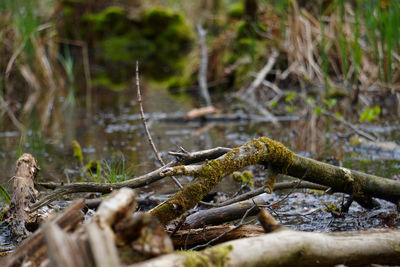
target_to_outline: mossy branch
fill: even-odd
[[[194,206],[221,181],[223,177],[247,166],[254,165],[259,163],[268,162],[278,168],[282,173],[286,173],[287,169],[294,163],[294,153],[278,142],[262,136],[261,138],[253,140],[237,148],[214,160],[206,162],[204,165],[188,166],[180,166],[165,169],[165,175],[193,175],[198,181],[192,184],[187,187],[182,189],[170,199],[151,210],[152,214],[159,218],[161,222],[166,223],[171,220],[178,217],[186,211]]]
[[[158,217],[164,224],[176,218],[189,209],[192,208],[226,176],[247,166],[258,164],[267,164],[278,172],[330,187],[335,192],[341,192],[349,194],[357,198],[366,198],[375,197],[387,200],[397,204],[400,200],[400,183],[392,180],[347,169],[331,165],[297,155],[278,142],[262,136],[261,138],[253,140],[231,151],[215,160],[209,161],[202,165],[180,166],[163,169],[163,175],[191,175],[198,179],[196,182],[181,190],[176,194],[165,202],[159,205],[149,212]]]

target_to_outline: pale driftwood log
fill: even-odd
[[[93,266],[100,267],[108,267],[113,266],[117,267],[121,265],[120,264],[118,252],[115,243],[113,231],[110,229],[105,229],[98,224],[94,223],[90,223],[84,226],[87,237],[87,243],[91,253],[89,255],[93,258],[94,264]]]
[[[135,194],[132,189],[122,188],[121,190],[113,192],[108,199],[101,204],[95,216],[91,218],[90,222],[73,234],[68,234],[64,232],[55,225],[51,223],[45,224],[44,230],[47,248],[51,266],[93,266],[97,267],[120,266],[118,252],[116,248],[112,226],[120,220],[130,215],[134,210],[136,206],[135,199]]]
[[[370,264],[398,264],[400,260],[400,230],[387,230],[368,232],[337,233],[331,234],[294,231],[280,225],[265,210],[260,213],[263,227],[269,234],[226,242],[199,252],[183,252],[166,255],[148,261],[130,265],[130,267],[173,266],[229,266],[233,267],[240,266],[331,266],[343,264],[348,266]]]
[[[223,237],[222,237],[212,245],[219,243],[242,238],[258,236],[264,234],[264,231],[262,227],[254,225],[243,225],[236,229],[235,225],[228,224],[224,224],[226,225],[209,226],[202,228],[182,230],[178,230],[172,237],[173,245],[174,243],[175,248],[190,248],[199,245],[204,244],[226,233]]]
[[[84,252],[85,252],[75,239],[60,229],[56,224],[49,222],[43,228],[47,251],[47,256],[49,260],[49,266],[55,267],[60,266],[69,266],[80,267],[93,266],[88,258]]]
[[[19,242],[26,238],[33,230],[37,228],[37,213],[30,210],[30,205],[36,202],[39,195],[38,191],[34,187],[34,180],[39,170],[36,159],[32,155],[25,153],[17,160],[15,174],[13,184],[13,194],[9,209],[6,214],[7,222],[15,240]]]
[[[173,152],[170,154],[178,158],[176,160],[172,161],[162,167],[147,174],[133,178],[123,182],[102,184],[91,182],[76,183],[70,184],[52,183],[37,183],[37,185],[50,189],[54,189],[54,191],[43,197],[36,203],[31,206],[31,210],[36,210],[41,207],[64,195],[68,194],[84,192],[90,192],[109,193],[113,190],[119,189],[125,187],[136,188],[148,185],[161,179],[167,176],[162,171],[167,168],[181,165],[197,163],[209,159],[215,159],[232,150],[230,148],[218,147],[211,149],[195,152]]]
[[[34,265],[40,265],[38,263],[42,262],[45,257],[46,251],[44,239],[43,229],[41,227],[27,239],[16,250],[1,261],[0,262],[0,266],[7,267],[11,266],[16,267],[21,266],[23,262],[27,263],[30,262]],[[82,210],[84,206],[84,200],[80,199],[75,201],[58,216],[54,219],[54,223],[66,231],[69,231],[75,228],[82,220],[84,216]]]

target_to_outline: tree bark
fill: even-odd
[[[195,228],[199,228],[208,225],[215,225],[239,219],[243,217],[247,210],[251,209],[255,205],[265,205],[265,200],[262,196],[252,199],[231,204],[226,206],[208,209],[199,211],[187,217],[185,222],[183,226],[186,229]],[[248,214],[248,216],[253,216],[258,214],[260,208],[254,207]]]
[[[36,160],[32,155],[24,153],[16,162],[16,169],[13,184],[13,194],[11,202],[6,215],[9,226],[14,238],[19,242],[26,238],[30,233],[37,228],[37,213],[30,210],[30,205],[35,202],[36,202],[39,195],[38,191],[34,187],[34,180],[39,170]]]
[[[203,228],[180,230],[172,236],[172,240],[175,248],[189,248],[209,242],[209,241],[218,237],[227,232],[223,237],[212,245],[219,243],[237,239],[262,235],[264,234],[264,230],[260,226],[252,225],[243,225],[236,229],[234,225],[228,224],[223,225],[209,226]]]
[[[251,141],[237,148],[214,160],[209,161],[202,165],[178,166],[171,168],[166,168],[162,171],[164,175],[192,175],[198,180],[187,187],[182,189],[172,197],[150,211],[154,215],[162,222],[165,223],[180,216],[186,211],[192,208],[222,180],[225,176],[250,165],[261,164],[272,168],[274,172],[285,174],[315,183],[327,186],[331,188],[333,192],[341,192],[349,194],[358,200],[375,197],[391,201],[397,205],[400,200],[400,183],[396,181],[324,163],[295,154],[280,143],[265,137],[262,137]]]
[[[173,266],[189,266],[198,264],[202,266],[295,266],[331,266],[339,264],[350,266],[368,264],[398,264],[400,260],[400,230],[387,230],[372,232],[345,233],[333,234],[302,232],[284,229],[269,234],[227,242],[198,252],[180,252],[159,257],[148,261],[130,265],[130,267]]]

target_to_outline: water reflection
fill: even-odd
[[[22,138],[20,133],[9,129],[4,124],[0,136],[0,170],[0,181],[5,186],[13,175],[15,162],[20,148],[24,152],[32,153],[38,160],[41,170],[38,179],[45,181],[67,182],[81,179],[79,162],[73,158],[71,142],[76,139],[82,146],[85,162],[105,160],[110,160],[114,155],[122,153],[128,166],[134,166],[137,174],[143,174],[159,166],[144,134],[135,98],[134,87],[125,92],[119,93],[106,91],[95,94],[93,109],[89,113],[78,103],[75,109],[65,113],[60,128],[55,132],[46,136],[38,131],[29,130]],[[322,131],[318,132],[316,142],[317,152],[311,153],[311,142],[308,134],[310,130],[306,120],[283,122],[278,126],[266,122],[250,123],[223,122],[219,121],[215,122],[203,132],[198,134],[199,128],[204,127],[208,122],[194,121],[185,123],[169,122],[158,119],[170,115],[183,115],[197,104],[189,98],[175,99],[164,90],[152,88],[143,91],[144,107],[155,144],[165,161],[169,161],[167,151],[176,150],[181,146],[190,151],[200,150],[218,146],[235,147],[249,140],[264,135],[282,142],[296,152],[322,160],[333,156],[339,160],[344,167],[352,168],[386,177],[399,173],[400,165],[399,160],[385,159],[354,149],[338,134],[326,134]],[[295,195],[277,210],[283,223],[306,230],[317,229],[340,229],[334,226],[336,221],[330,222],[330,215],[321,209],[317,210],[309,215],[304,215],[305,210],[321,207],[324,202],[341,202],[341,196],[326,196],[322,197],[305,194]],[[164,194],[176,191],[176,187],[170,179],[165,179],[138,191],[153,191],[157,194]],[[216,189],[231,194],[241,186],[225,178]],[[399,138],[394,127],[380,133],[383,137],[387,136]],[[264,177],[260,168],[251,167],[260,180]],[[364,210],[356,206],[352,216],[360,215]],[[344,131],[340,125],[335,125],[334,130],[339,133]],[[386,203],[382,209],[388,213],[392,207]],[[190,183],[190,178],[180,178],[183,184]],[[281,196],[273,194],[270,198],[277,199]],[[313,219],[321,216],[320,222]]]

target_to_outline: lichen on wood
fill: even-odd
[[[220,246],[211,248],[207,250],[198,252],[196,251],[192,251],[182,252],[182,254],[185,258],[184,267],[198,267],[215,266],[220,267],[225,266],[225,264],[229,259],[229,254],[233,247],[231,244],[226,246]]]

